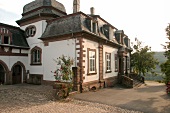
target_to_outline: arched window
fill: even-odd
[[[28,26],[25,31],[26,37],[33,37],[35,35],[36,31],[36,27],[32,25],[30,26]]]
[[[34,47],[31,51],[31,65],[41,65],[42,64],[41,61],[41,57],[42,59],[41,55],[42,53],[42,49],[36,46],[37,47]]]

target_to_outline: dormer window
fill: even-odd
[[[26,37],[33,37],[36,33],[36,27],[32,25],[32,26],[27,27],[25,31]]]
[[[12,33],[10,32],[11,31],[6,28],[2,27],[0,29],[0,44],[11,44],[12,42]]]
[[[87,28],[90,29],[88,30],[92,32],[92,22],[91,18],[86,18],[86,22]]]
[[[4,44],[10,44],[10,37],[8,36],[4,36]]]
[[[103,26],[103,30],[104,32],[103,33],[108,40],[109,38],[109,34],[110,26],[106,24],[104,25]]]
[[[101,26],[100,30],[103,35],[104,33],[104,28],[102,27]]]
[[[93,24],[93,33],[97,33],[97,23],[95,21]]]

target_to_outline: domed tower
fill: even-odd
[[[20,28],[25,31],[26,39],[30,48],[28,56],[28,61],[30,65],[28,65],[30,76],[31,74],[35,76],[43,75],[43,71],[42,70],[44,69],[43,58],[44,58],[43,53],[44,43],[39,38],[41,37],[45,30],[47,25],[47,20],[50,20],[56,18],[57,18],[68,15],[66,13],[65,7],[60,3],[55,0],[34,0],[33,2],[26,4],[23,8],[22,18],[20,20],[16,21]]]
[[[23,8],[22,18],[20,20],[16,21],[18,25],[22,26],[35,22],[42,20],[46,20],[55,18],[67,15],[66,12],[64,5],[60,3],[55,0],[36,0],[32,2],[25,5]]]
[[[45,29],[47,24],[46,20],[48,20],[60,17],[67,15],[64,5],[60,3],[55,0],[36,0],[32,2],[25,5],[23,8],[22,18],[20,20],[16,21],[18,25],[19,25],[22,30],[24,30],[27,38],[27,40],[30,46],[33,43],[38,43],[39,39],[38,39],[43,33]],[[38,40],[35,40],[36,39]]]

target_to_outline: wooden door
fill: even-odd
[[[13,80],[13,84],[17,84],[21,83],[22,75],[22,69],[20,65],[17,65],[13,67],[13,72],[12,76]]]

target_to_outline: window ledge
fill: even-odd
[[[43,64],[41,63],[32,63],[29,65],[33,65],[38,66]]]
[[[113,71],[107,71],[104,73],[111,73]]]
[[[96,72],[94,73],[87,73],[88,76],[94,75],[98,74]]]

